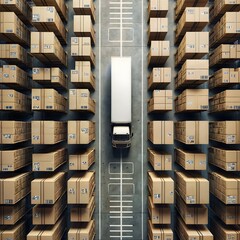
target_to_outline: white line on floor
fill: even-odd
[[[123,10],[129,10],[133,9],[133,7],[122,7]],[[115,10],[113,9],[118,10],[121,8],[119,7],[110,7],[110,10]]]
[[[119,14],[124,15],[131,15],[134,13],[130,12],[126,12],[122,13],[116,12],[110,12],[110,15],[121,15]]]
[[[123,191],[122,187],[123,183],[122,180],[123,182],[122,177],[123,177],[122,174],[123,170],[122,155],[122,151],[121,149],[120,156],[120,239],[122,239],[123,223],[123,217],[122,219],[123,214],[123,210],[122,206],[123,204],[122,202],[123,198],[122,200]],[[121,50],[121,57],[122,55],[122,48]],[[122,47],[121,45],[120,47]]]

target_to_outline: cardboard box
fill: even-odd
[[[152,149],[148,148],[148,160],[152,166],[155,171],[171,171],[172,169],[172,155],[164,152],[159,152]]]
[[[225,204],[239,204],[240,202],[240,191],[239,187],[240,177],[239,179],[236,175],[230,174],[220,174],[216,172],[209,172],[210,190],[211,193]]]
[[[92,19],[93,22],[95,22],[95,14],[96,10],[95,6],[93,2],[93,0],[73,0],[73,9],[75,13],[75,14],[80,15],[90,15]]]
[[[95,114],[95,107],[96,103],[95,102],[90,96],[90,91],[87,89],[69,89],[69,109],[72,110],[78,110],[91,112],[91,113]]]
[[[60,142],[66,140],[66,132],[67,134],[66,124],[65,122],[53,121],[33,121],[31,122],[32,126],[32,144],[55,144]]]
[[[148,139],[154,144],[173,144],[174,142],[173,121],[151,121],[149,122],[148,123]]]
[[[14,225],[22,218],[23,218],[26,213],[30,210],[30,206],[27,207],[27,202],[26,198],[24,198],[17,203],[13,205],[4,205],[0,206],[0,224],[3,225]]]
[[[217,94],[210,98],[210,111],[213,112],[231,111],[236,110],[240,110],[240,90],[233,89],[235,90],[226,90]]]
[[[56,90],[52,89],[32,89],[32,109],[33,111],[40,110],[52,111],[61,112],[66,112],[67,110],[67,100],[63,95],[59,94]]]
[[[156,172],[150,172],[149,170],[148,175],[148,188],[153,204],[173,204],[174,202],[174,183],[173,179],[169,177],[165,174],[158,175]]]
[[[30,122],[12,121],[0,121],[0,137],[1,135],[0,143],[3,144],[13,144],[30,140],[31,136],[31,124]]]
[[[33,151],[32,147],[24,147],[26,148],[21,148],[14,150],[1,150],[0,153],[0,171],[8,172],[12,172],[22,168],[26,166],[31,164],[31,160],[32,152]]]
[[[26,26],[18,17],[14,12],[7,12],[3,11],[5,12],[0,12],[0,34],[1,40],[5,42],[6,43],[17,43],[27,47],[30,45],[30,32],[28,28]]]
[[[149,218],[152,224],[171,224],[171,209],[169,205],[163,205],[165,206],[154,204],[153,203],[153,202],[150,196],[148,198],[148,208]]]
[[[163,111],[170,111],[172,110],[173,100],[172,94],[172,90],[153,90],[153,96],[152,98],[148,100],[148,113]]]
[[[177,191],[175,191],[175,197],[176,195],[175,202],[175,206],[184,223],[187,225],[207,225],[208,223],[208,210],[207,206],[203,205],[187,205],[181,197]]]
[[[180,239],[195,239],[208,240],[212,240],[215,238],[205,225],[192,226],[188,226],[184,223],[180,217],[178,217],[176,223],[176,231],[179,238]]]
[[[73,206],[70,211],[70,221],[73,222],[90,222],[92,220],[94,211],[95,209],[95,196],[93,195],[90,199],[89,203],[83,205],[77,206]]]
[[[185,172],[177,172],[179,171],[175,172],[175,179],[176,187],[175,185],[176,190],[182,198],[186,204],[208,204],[209,202],[209,184],[208,180],[204,178],[199,174],[196,173],[192,174]]]
[[[210,122],[209,129],[210,129],[209,136],[210,139],[215,141],[220,142],[227,144],[240,144],[240,121],[216,121],[214,122]]]
[[[149,50],[148,57],[148,65],[155,66],[157,66],[164,65],[170,55],[170,42],[168,41],[151,41],[150,52]]]
[[[164,40],[166,35],[168,31],[168,18],[150,18],[149,22],[148,35],[148,43],[149,45],[151,41],[156,40]]]
[[[55,7],[53,6],[33,6],[32,9],[32,23],[35,28],[40,32],[54,32],[61,44],[67,44],[67,31]]]
[[[89,121],[68,121],[68,144],[88,144],[95,140],[95,122]]]
[[[91,16],[89,15],[74,15],[74,21],[73,30],[76,36],[79,37],[90,37],[93,45],[95,45],[96,40],[95,31],[93,27],[93,22],[92,24]]]
[[[94,53],[91,44],[91,38],[89,37],[71,37],[71,55],[75,60],[82,61],[90,61],[93,67],[94,67],[96,62]]]
[[[150,0],[148,4],[148,8],[149,18],[157,18],[157,17],[159,18],[166,17],[166,14],[167,16],[169,6],[168,5],[168,1],[166,0]]]
[[[69,179],[67,184],[68,184],[67,188],[68,194],[68,204],[88,204],[92,197],[94,192],[95,186],[95,172],[91,172],[89,171],[87,172],[83,172],[75,174]]]
[[[206,154],[203,153],[198,151],[187,151],[182,149],[176,148],[175,151],[175,161],[186,170],[206,170],[207,168],[207,158]]]
[[[151,73],[149,77],[148,78],[148,89],[150,90],[154,89],[158,89],[165,88],[171,81],[171,68],[167,67],[163,67],[165,68],[153,68]]]
[[[208,157],[209,163],[210,163],[226,171],[240,171],[240,150],[231,150],[223,149],[212,147],[210,147],[208,153],[209,153]]]
[[[80,88],[89,88],[87,89],[95,90],[95,77],[92,72],[91,69],[91,65],[90,61],[75,61],[75,69],[73,70],[71,70],[71,82],[76,86]]]
[[[209,79],[209,60],[203,59],[205,60],[191,59],[187,59],[180,70],[177,74],[175,78],[175,89],[184,88],[182,87],[186,88],[195,87],[204,83],[208,81]]]
[[[64,50],[62,46],[56,36],[53,32],[31,32],[31,54],[37,58],[43,63],[50,65],[60,66],[64,66],[67,67],[67,54]]]
[[[165,239],[169,240],[173,240],[174,239],[173,234],[173,230],[167,227],[161,227],[158,225],[153,225],[149,219],[148,224],[148,239],[151,240],[157,239],[161,240],[165,240]]]
[[[209,107],[208,105],[209,95],[209,90],[207,89],[186,89],[179,95],[175,98],[175,111],[177,112],[196,111],[207,111]]]
[[[81,153],[69,155],[69,170],[88,170],[95,161],[95,149],[91,148],[86,150],[81,152]]]
[[[67,150],[64,148],[62,148],[55,151],[49,151],[45,152],[37,153],[32,154],[32,170],[35,171],[42,171],[46,172],[49,171],[53,172],[54,171],[59,167],[66,162],[67,156]]]
[[[61,69],[56,67],[52,67],[54,68],[33,68],[32,71],[32,79],[38,83],[42,85],[44,85],[44,87],[58,87],[66,89],[67,87],[67,80],[68,82],[67,76],[63,73]]]
[[[66,184],[65,173],[63,172],[58,172],[48,178],[40,178],[34,179],[31,183],[31,204],[49,204],[53,205],[64,193],[66,190]]]
[[[27,236],[27,240],[39,240],[58,239],[62,239],[63,236],[65,232],[67,226],[65,216],[58,220],[58,221],[55,225],[49,226],[36,226],[29,232]]]
[[[30,173],[23,173],[21,174],[15,174],[11,177],[1,178],[0,181],[0,195],[1,193],[0,200],[0,204],[15,204],[25,197],[27,195],[30,193],[30,183],[32,178],[32,174]]]
[[[95,237],[96,232],[95,231],[95,222],[96,221],[92,220],[88,223],[83,224],[80,226],[74,226],[69,229],[68,234],[68,239],[86,239],[93,240]]]
[[[175,138],[176,140],[186,144],[208,144],[209,142],[209,125],[208,121],[179,121],[181,122],[176,122],[174,123],[175,129]]]
[[[32,210],[32,221],[33,225],[52,225],[56,224],[56,223],[63,213],[67,206],[66,203],[66,194],[65,194],[57,200],[55,204],[50,206],[42,205],[35,205]]]
[[[27,229],[26,230],[27,226],[25,225],[27,225],[25,221],[22,221],[13,226],[8,227],[4,227],[6,226],[0,228],[0,232],[1,238],[3,240],[12,239],[17,240],[21,240],[25,238],[26,237]]]

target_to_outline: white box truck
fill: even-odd
[[[131,57],[112,57],[111,60],[111,113],[112,135],[112,146],[115,148],[129,148],[131,145],[132,131],[131,133],[132,111],[132,97],[131,74]]]

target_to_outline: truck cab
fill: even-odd
[[[112,135],[112,146],[115,148],[129,148],[131,145],[131,139],[132,135],[130,131],[130,127],[128,126],[113,126]]]

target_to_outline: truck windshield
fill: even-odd
[[[129,135],[113,135],[113,139],[117,141],[124,141],[129,140]]]

